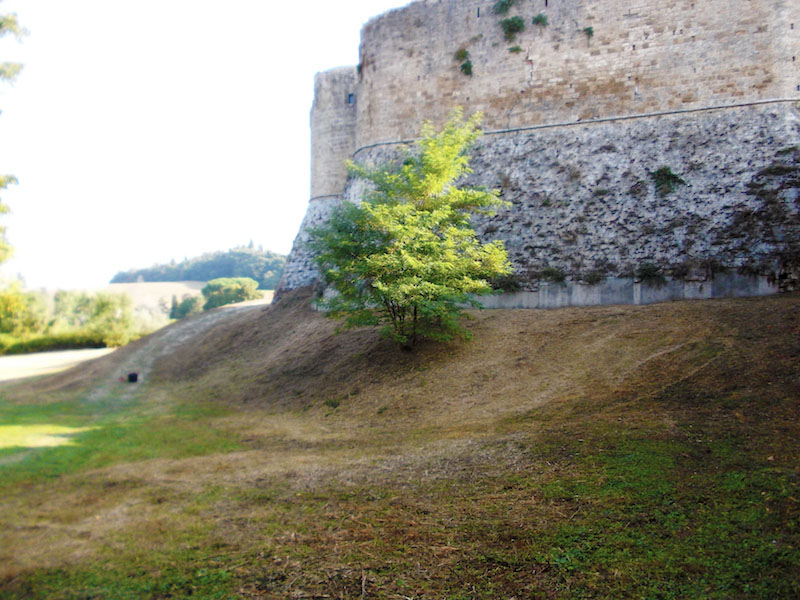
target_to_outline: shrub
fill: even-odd
[[[521,33],[525,28],[525,24],[522,18],[517,16],[501,20],[500,24],[504,32],[506,41],[512,41],[518,33]]]
[[[239,277],[237,278],[219,278],[208,282],[201,292],[206,301],[203,306],[203,310],[207,310],[229,304],[241,302],[249,300],[261,298],[263,294],[258,291],[258,282],[253,279],[245,277]]]
[[[515,292],[522,289],[522,284],[519,276],[515,273],[510,273],[508,274],[494,278],[491,282],[492,288],[495,290],[503,292]]]
[[[176,319],[181,319],[196,313],[202,312],[204,303],[202,296],[187,296],[182,299],[171,313],[170,317]]]
[[[589,26],[582,30],[585,35],[586,35],[587,39],[591,39],[594,35],[594,31],[593,27]]]
[[[656,192],[663,197],[673,192],[680,185],[686,185],[686,182],[679,176],[673,173],[669,166],[665,166],[650,174],[650,175],[655,184]]]
[[[43,299],[38,294],[30,292],[23,292],[19,284],[15,283],[0,291],[0,333],[4,333],[19,337],[29,334],[39,333],[44,330],[46,318],[45,316],[46,310]]]
[[[470,60],[467,60],[461,64],[460,67],[461,72],[468,76],[472,76],[473,72],[472,64]]]
[[[640,265],[635,274],[635,277],[643,283],[645,283],[654,287],[663,287],[666,283],[666,279],[662,273],[662,271],[656,264],[649,262],[645,262]]]
[[[533,25],[544,27],[548,25],[548,19],[546,15],[542,13],[540,13],[533,17],[532,22]]]
[[[510,53],[519,53],[523,50],[522,49],[520,46],[516,45],[509,48],[509,50]]]
[[[600,269],[594,269],[586,272],[582,278],[583,282],[589,285],[595,285],[600,283],[605,280],[605,276],[604,272]]]
[[[468,60],[470,56],[468,50],[464,48],[460,48],[455,54],[455,60],[461,62]]]
[[[94,348],[102,348],[107,346],[102,333],[85,330],[80,330],[63,333],[50,334],[21,339],[10,339],[4,335],[0,343],[3,354],[19,354],[49,351]]]
[[[564,271],[560,269],[552,267],[547,267],[541,270],[540,276],[547,281],[555,283],[563,283],[566,278]]]
[[[507,14],[511,7],[515,4],[516,0],[499,0],[492,6],[492,13],[497,14],[503,15]]]

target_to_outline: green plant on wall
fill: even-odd
[[[549,267],[549,266],[542,269],[539,274],[540,278],[546,281],[554,283],[564,283],[566,279],[566,273],[561,269],[554,267]]]
[[[507,14],[511,7],[515,4],[515,0],[499,0],[492,6],[492,13],[496,14],[505,15]]]
[[[510,53],[518,53],[522,52],[522,48],[520,46],[516,45],[509,48],[509,50]]]
[[[656,191],[659,196],[663,197],[675,191],[679,185],[686,185],[686,182],[682,178],[671,171],[670,167],[665,166],[649,174],[655,185]]]
[[[470,57],[469,51],[465,48],[461,47],[455,54],[454,57],[456,61],[460,62],[460,68],[461,72],[468,76],[472,76],[473,72]]]
[[[582,30],[582,32],[586,35],[587,39],[591,39],[594,35],[594,31],[593,27],[589,26]]]
[[[546,27],[548,24],[548,20],[546,14],[540,13],[534,16],[532,20],[532,24],[542,27]]]
[[[525,28],[525,24],[522,18],[517,16],[501,20],[500,24],[504,32],[506,41],[512,41],[518,33],[521,33]]]
[[[650,261],[641,264],[635,273],[635,279],[652,287],[660,288],[666,285],[667,281],[663,274],[662,269]]]

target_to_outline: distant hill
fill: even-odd
[[[146,268],[119,272],[111,279],[111,283],[162,282],[185,281],[207,281],[221,277],[249,277],[259,282],[259,289],[274,289],[277,285],[287,257],[270,251],[248,247],[239,247],[228,250],[205,254],[178,262],[173,261],[168,264],[156,265]]]

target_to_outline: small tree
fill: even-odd
[[[102,338],[103,342],[110,347],[123,346],[136,336],[136,327],[131,298],[126,294],[116,294],[100,292],[93,296],[86,307],[88,318],[84,327],[95,335]]]
[[[204,303],[203,297],[197,296],[188,296],[188,295],[183,298],[181,302],[177,304],[174,311],[170,316],[170,318],[181,319],[196,313],[202,312]]]
[[[258,289],[258,282],[250,278],[244,277],[236,277],[234,278],[219,278],[209,281],[201,291],[206,301],[203,306],[203,310],[207,310],[228,304],[241,302],[254,299],[261,298],[262,294]]]
[[[426,122],[416,153],[408,153],[402,164],[373,169],[349,164],[352,173],[371,182],[374,190],[360,206],[345,202],[335,211],[327,226],[312,231],[312,248],[317,254],[316,261],[326,281],[337,293],[322,303],[332,318],[344,319],[344,328],[368,325],[383,325],[382,332],[409,349],[422,337],[447,341],[457,334],[468,338],[468,332],[458,324],[465,305],[481,306],[473,297],[493,291],[488,281],[511,272],[502,242],[480,243],[470,222],[470,215],[505,205],[494,191],[453,185],[456,180],[470,172],[468,150],[480,134],[478,127],[481,118],[479,114],[464,122],[459,108],[439,134]]]
[[[46,325],[46,310],[43,299],[35,293],[22,291],[21,286],[17,281],[0,290],[0,333],[21,337],[42,333]]]

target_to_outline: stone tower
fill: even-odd
[[[325,222],[331,211],[342,199],[347,179],[346,161],[351,158],[356,148],[355,134],[356,130],[358,74],[356,67],[344,67],[316,74],[315,80],[315,95],[310,117],[311,133],[311,196],[306,214],[295,242],[290,259],[292,266],[284,271],[278,289],[291,289],[309,284],[317,274],[307,252],[298,251],[308,242],[308,230]]]

